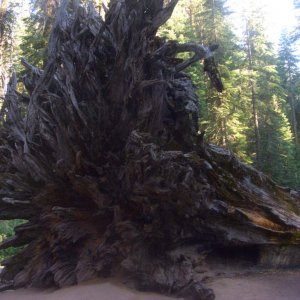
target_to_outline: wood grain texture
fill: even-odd
[[[197,269],[205,264],[206,254],[219,247],[286,245],[299,245],[300,219],[299,192],[277,187],[269,178],[241,162],[229,151],[204,143],[203,136],[198,134],[198,99],[189,76],[182,71],[197,59],[209,60],[205,66],[219,91],[223,88],[213,61],[211,50],[205,46],[193,44],[180,45],[176,42],[167,42],[156,36],[156,31],[170,16],[178,1],[142,0],[112,0],[104,21],[91,6],[84,8],[74,2],[64,1],[58,13],[49,43],[48,62],[44,70],[39,70],[24,60],[29,75],[23,79],[29,95],[21,95],[15,91],[17,80],[13,75],[1,113],[0,146],[0,219],[22,218],[29,221],[16,228],[16,236],[2,243],[0,248],[27,245],[22,251],[2,264],[6,267],[1,274],[2,283],[16,287],[33,286],[41,287],[70,285],[99,276],[125,276],[131,278],[138,289],[151,290],[193,299],[214,300],[214,294],[198,278]],[[194,56],[188,61],[177,60],[176,54],[182,51],[193,52]]]

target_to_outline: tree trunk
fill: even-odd
[[[295,102],[296,99],[295,84],[292,73],[292,67],[290,63],[288,63],[286,75],[287,79],[286,85],[287,85],[288,96],[288,100],[291,110],[290,120],[296,146],[299,147],[298,130],[298,124],[296,114],[296,107]]]
[[[212,0],[211,2],[212,18],[212,30],[213,28],[212,35],[213,33],[212,39],[215,44],[218,42],[217,34],[216,17],[216,13],[215,0]]]
[[[7,31],[5,17],[7,12],[8,2],[7,0],[3,0],[5,1],[1,1],[0,6],[0,103],[1,103],[4,96],[7,82],[7,76],[5,68],[6,67],[5,63],[4,58],[3,59],[4,54],[7,50],[4,45],[5,32]]]
[[[292,125],[292,129],[294,136],[296,146],[299,147],[298,130],[298,124],[296,116],[295,98],[294,93],[289,97],[290,99],[291,113]]]
[[[256,158],[255,160],[256,166],[260,171],[262,162],[261,159],[261,140],[260,136],[259,123],[257,107],[257,101],[254,84],[255,83],[251,82],[251,95],[252,109],[253,119],[255,138],[255,149]]]
[[[1,114],[0,141],[0,219],[22,218],[29,221],[17,227],[15,236],[3,242],[0,248],[25,245],[24,249],[3,263],[5,268],[1,274],[2,284],[10,287],[37,286],[41,287],[70,285],[98,276],[122,276],[131,279],[139,289],[169,293],[191,299],[214,299],[213,292],[202,284],[203,266],[230,249],[254,252],[259,256],[258,263],[273,264],[273,250],[282,246],[289,250],[290,264],[299,264],[300,196],[298,192],[278,187],[264,175],[240,162],[229,151],[203,143],[203,136],[198,134],[198,101],[191,79],[182,71],[192,63],[203,58],[209,61],[205,68],[218,89],[223,90],[217,72],[212,63],[211,49],[192,43],[181,45],[175,42],[166,42],[156,36],[156,31],[170,16],[178,1],[146,0],[112,0],[104,22],[91,5],[86,10],[74,2],[63,1],[55,22],[49,44],[47,65],[44,70],[40,70],[23,61],[24,66],[31,72],[24,82],[30,97],[15,92],[16,78],[12,78]],[[185,51],[195,53],[187,62],[177,59],[175,54]]]
[[[255,157],[256,155],[255,163],[257,168],[261,170],[261,163],[262,165],[261,156],[261,140],[260,135],[259,122],[257,106],[257,100],[255,86],[255,81],[253,73],[254,73],[253,52],[253,43],[251,40],[251,30],[248,19],[247,21],[246,19],[246,45],[247,49],[248,69],[251,74],[249,85],[250,85],[251,93],[252,114],[253,118],[253,122],[255,141]]]

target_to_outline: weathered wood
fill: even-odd
[[[14,289],[14,287],[13,282],[9,283],[6,283],[0,284],[0,292],[7,291],[5,290],[10,290]]]
[[[205,68],[218,90],[223,88],[211,54],[213,49],[191,43],[183,45],[165,41],[156,36],[157,28],[168,19],[178,1],[146,0],[112,0],[103,21],[90,4],[86,9],[73,2],[63,1],[50,38],[48,63],[42,71],[23,61],[29,72],[23,80],[30,96],[15,92],[17,78],[12,78],[1,114],[0,143],[0,219],[23,218],[29,222],[16,228],[16,236],[2,244],[1,248],[20,245],[26,245],[22,251],[2,264],[6,267],[0,276],[1,280],[14,281],[14,287],[31,286],[59,286],[69,285],[98,276],[124,276],[132,278],[137,288],[174,294],[191,299],[214,299],[213,292],[204,286],[196,271],[221,249],[228,247],[257,251],[262,263],[272,261],[273,254],[268,254],[268,248],[293,245],[287,253],[299,250],[300,217],[299,192],[278,187],[269,178],[241,162],[229,151],[204,143],[202,134],[198,134],[198,100],[191,79],[182,71],[197,59],[204,60]],[[176,58],[176,53],[190,51],[195,54],[185,62]]]

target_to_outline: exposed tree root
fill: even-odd
[[[214,299],[213,292],[200,282],[196,271],[205,263],[207,253],[221,247],[257,247],[293,245],[295,253],[300,243],[300,197],[298,192],[278,187],[263,174],[237,160],[229,151],[205,144],[198,133],[198,100],[190,78],[181,71],[197,59],[206,59],[206,68],[218,89],[223,89],[214,67],[209,48],[194,44],[180,45],[175,42],[165,42],[156,36],[156,31],[170,16],[177,2],[173,0],[164,5],[162,0],[112,0],[104,22],[90,5],[87,9],[64,0],[57,17],[49,44],[48,64],[43,72],[23,61],[31,74],[23,79],[29,95],[20,95],[15,90],[16,78],[12,78],[1,115],[0,142],[0,219],[22,218],[29,221],[17,227],[16,236],[0,244],[0,249],[14,246],[27,245],[22,251],[2,264],[6,267],[1,274],[2,280],[13,280],[14,287],[31,286],[60,286],[70,285],[98,276],[124,276],[132,278],[137,288],[182,296],[188,299]],[[196,55],[187,61],[177,60],[176,53],[190,50]]]

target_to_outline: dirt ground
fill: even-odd
[[[100,280],[93,280],[77,286],[67,287],[62,289],[56,290],[21,289],[14,291],[6,291],[0,294],[0,299],[3,300],[90,300],[94,299],[101,300],[173,300],[175,299],[152,293],[144,293],[129,289],[127,287],[120,283],[112,281]]]
[[[206,285],[214,289],[216,300],[300,300],[300,271],[272,271],[272,272],[252,274],[239,276],[235,275],[232,277],[221,277],[207,283]]]
[[[217,278],[213,280],[208,280],[207,285],[215,290],[216,300],[300,300],[300,271],[273,271],[273,272],[242,275],[221,275]],[[103,300],[169,300],[174,298],[167,297],[152,293],[144,293],[131,290],[119,283],[113,281],[95,280],[77,286],[64,288],[59,290],[50,290],[22,289],[14,291],[7,291],[0,294],[0,300],[56,300],[60,299],[65,300],[88,300],[92,299]]]

